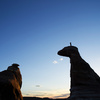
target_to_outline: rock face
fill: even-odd
[[[12,64],[12,66],[9,66],[8,69],[1,72],[0,73],[0,100],[23,100],[23,98],[20,90],[22,83],[22,77],[20,71],[18,67],[20,65],[16,64]]]
[[[78,51],[78,48],[74,46],[67,46],[69,47],[64,47],[62,50],[58,51],[58,55],[64,56],[67,57],[71,58],[70,59],[71,66],[70,73],[71,80],[70,93],[70,98],[69,96],[68,100],[100,100],[100,78],[94,71],[87,62],[82,59]]]

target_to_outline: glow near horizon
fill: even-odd
[[[32,96],[43,97],[58,98],[68,97],[70,84],[69,84],[70,79],[69,78],[71,76],[67,77],[67,81],[69,79],[69,81],[66,82],[66,77],[68,75],[69,73],[70,72],[66,73],[68,74],[64,73],[63,74],[64,76],[65,74],[67,75],[66,76],[62,77],[62,76],[58,77],[60,78],[56,80],[56,79],[53,78],[56,78],[56,75],[51,77],[56,81],[53,81],[53,82],[50,80],[53,80],[51,79],[46,80],[48,79],[45,80],[48,82],[50,82],[51,81],[51,82],[50,84],[44,83],[40,83],[42,84],[38,87],[36,87],[35,83],[32,87],[31,85],[27,87],[27,90],[24,90],[23,93],[26,98],[26,96],[30,97],[28,96],[34,97]],[[54,61],[50,63],[52,63],[52,67],[53,65],[56,69],[58,67],[59,69],[58,65],[60,65],[61,67],[62,63],[65,63],[66,61],[66,60],[60,57],[60,59],[56,60],[55,59],[56,63],[54,63]],[[51,71],[52,73],[48,73],[47,76],[52,75],[50,74],[54,74],[54,73],[55,72]],[[62,78],[62,80],[64,80],[64,82],[62,81],[61,83],[61,79]],[[61,74],[63,70],[60,70],[61,72]],[[55,73],[58,75],[59,75],[59,73]],[[64,94],[68,94],[64,96],[63,97]],[[67,64],[68,65],[67,63],[65,66],[65,68]],[[67,66],[70,67],[68,69],[71,67]]]
[[[99,56],[100,47],[99,43],[100,43],[100,5],[99,7],[100,1],[98,0],[83,0],[85,1],[77,0],[41,0],[32,0],[28,1],[26,0],[22,1],[16,0],[18,1],[6,1],[8,0],[3,1],[1,0],[0,3],[1,10],[0,13],[1,14],[0,19],[0,28],[1,26],[0,33],[0,47],[1,45],[0,59],[1,63],[0,64],[0,71],[7,69],[7,66],[11,65],[13,63],[17,63],[20,65],[20,69],[22,73],[23,80],[22,91],[23,95],[32,96],[40,95],[40,97],[46,96],[51,97],[59,96],[59,95],[64,97],[65,93],[69,93],[70,83],[70,63],[69,58],[67,58],[61,57],[57,55],[58,50],[62,49],[63,47],[68,46],[71,41],[73,46],[74,45],[78,47],[82,58],[86,60],[96,72],[100,75],[100,54]],[[35,86],[40,85],[40,88]],[[63,60],[62,61],[59,59],[63,58]]]

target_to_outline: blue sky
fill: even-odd
[[[68,46],[71,41],[73,46],[77,46],[79,49],[81,55],[91,66],[100,76],[100,67],[99,69],[100,61],[100,54],[99,56],[100,47],[99,42],[100,44],[100,0],[0,0],[0,48],[0,71],[7,69],[7,66],[11,65],[13,63],[17,63],[20,65],[20,69],[22,74],[23,80],[22,92],[23,96],[56,97],[65,97],[67,96],[65,95],[69,93],[70,83],[70,63],[69,58],[62,57],[57,55],[57,51],[61,49],[66,46]]]

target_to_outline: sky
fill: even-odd
[[[17,63],[21,66],[19,66],[22,76],[22,81],[23,81],[21,90],[23,96],[28,96],[35,97],[33,96],[42,97],[48,97],[53,98],[66,97],[69,95],[70,91],[69,92],[70,86],[70,62],[69,58],[57,55],[57,52],[61,49],[66,46],[70,46],[69,45],[71,41],[72,45],[78,47],[80,53],[83,59],[90,64],[90,65],[95,71],[99,76],[100,74],[100,19],[100,0],[0,0],[0,71],[6,70],[8,66],[9,66],[14,63]]]

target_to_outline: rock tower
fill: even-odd
[[[81,57],[77,47],[73,46],[72,45],[70,42],[70,46],[64,47],[62,50],[58,51],[58,55],[68,57],[70,58],[70,65],[71,63],[70,74],[71,81],[70,90],[70,98],[69,96],[68,100],[100,100],[100,78],[96,73],[85,60],[81,59],[83,58]]]

